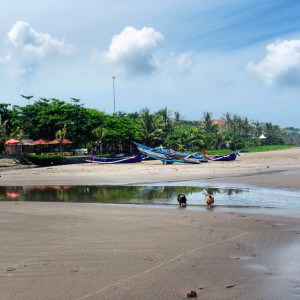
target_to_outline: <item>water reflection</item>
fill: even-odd
[[[180,193],[186,194],[188,201],[188,205],[205,205],[203,191],[204,189],[215,196],[216,205],[223,206],[232,206],[245,207],[249,206],[264,207],[295,207],[300,208],[300,200],[297,192],[279,190],[263,189],[258,190],[254,189],[214,188],[210,187],[188,186],[126,186],[103,185],[99,186],[24,186],[0,187],[0,201],[32,201],[55,202],[74,202],[97,203],[149,204],[172,205],[177,205],[177,195]]]

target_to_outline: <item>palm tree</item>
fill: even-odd
[[[233,131],[234,126],[233,122],[232,113],[231,115],[228,111],[225,115],[225,123],[228,131]]]
[[[239,115],[235,114],[233,116],[233,133],[241,136],[242,134],[243,136],[243,121],[241,117]]]
[[[258,138],[261,134],[263,130],[263,124],[261,122],[257,121],[256,121],[252,123],[252,135],[253,137],[257,137]]]
[[[209,133],[213,132],[215,126],[214,125],[212,119],[212,113],[210,112],[205,112],[203,115],[204,129]]]
[[[283,144],[283,135],[284,135],[283,131],[278,125],[274,125],[270,122],[266,122],[265,125],[264,132],[267,137],[267,138],[265,141],[265,143],[270,145],[273,144],[273,145],[278,144]]]
[[[176,111],[175,113],[174,111],[174,118],[175,124],[181,124],[179,123],[183,120],[182,119],[180,112]]]
[[[12,127],[12,131],[11,129],[9,136],[12,138],[16,138],[14,139],[20,140],[24,135],[24,134],[20,127],[18,126],[13,128]]]
[[[186,128],[187,130],[187,138],[186,142],[189,150],[194,151],[194,147],[195,147],[199,138],[199,129],[194,126],[189,126],[190,127]]]
[[[98,127],[91,131],[93,132],[92,133],[96,136],[97,140],[98,144],[99,142],[99,148],[101,148],[97,151],[99,151],[101,155],[103,151],[102,146],[104,137],[107,135],[108,131],[109,130],[101,126]]]
[[[165,138],[169,137],[170,139],[172,125],[171,118],[171,111],[168,110],[166,106],[165,108],[160,110],[156,113],[159,118],[161,118],[162,126],[163,126],[162,130],[163,130],[165,136],[163,137]]]
[[[0,113],[0,136],[2,136],[6,135],[7,131],[7,124],[8,120],[7,120],[2,123],[2,117]]]
[[[63,142],[66,136],[67,132],[66,124],[65,124],[62,129],[57,131],[55,135],[56,138],[58,139],[60,147],[61,155],[63,155]]]
[[[213,133],[212,138],[212,143],[214,144],[214,148],[218,150],[220,150],[221,149],[223,144],[224,144],[226,140],[226,136],[222,131],[218,130],[217,130]]]
[[[161,119],[156,115],[151,114],[149,108],[145,108],[141,111],[140,120],[139,127],[140,127],[142,138],[145,143],[150,146],[155,146],[156,141],[157,142],[161,142],[163,138],[162,136],[163,132],[162,128]]]
[[[8,129],[7,131],[7,126],[8,120],[7,120],[2,123],[2,117],[0,113],[0,154],[4,149],[4,142],[6,141],[7,137]]]
[[[241,121],[241,125],[243,130],[243,134],[247,137],[249,137],[249,136],[251,132],[251,126],[249,121],[247,117],[243,118]]]

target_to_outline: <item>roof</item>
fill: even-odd
[[[64,144],[73,144],[73,142],[71,142],[71,141],[67,139],[63,139],[62,142],[60,139],[57,139],[53,140],[47,143],[50,145],[62,144],[60,143]]]
[[[46,140],[42,139],[39,139],[34,141],[30,144],[37,145],[44,145],[48,144]]]
[[[3,144],[8,145],[15,145],[20,143],[20,141],[12,138],[8,140]]]
[[[215,118],[217,119],[212,119],[212,123],[215,125],[220,125],[218,126],[224,127],[226,123],[226,121],[222,118]],[[199,120],[196,122],[202,123],[205,121],[203,120]]]

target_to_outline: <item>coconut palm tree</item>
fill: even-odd
[[[233,131],[233,126],[234,128],[233,122],[233,118],[231,113],[227,112],[225,115],[225,121],[226,127],[228,131]]]
[[[170,137],[172,128],[171,111],[167,109],[167,107],[165,107],[165,108],[160,110],[155,114],[159,117],[157,118],[161,118],[161,122],[163,127],[162,128],[163,131],[165,136],[163,137],[165,138]]]
[[[213,132],[216,127],[213,123],[212,117],[212,113],[210,112],[205,112],[203,115],[203,117],[204,129],[209,133]]]
[[[156,115],[151,114],[149,108],[144,108],[141,112],[139,121],[139,125],[143,141],[148,145],[151,146],[156,146],[155,143],[160,143],[163,139],[163,126],[161,122],[161,119]]]
[[[63,155],[63,142],[66,136],[67,132],[66,124],[65,124],[62,129],[58,130],[55,135],[55,136],[58,140],[59,142],[61,155]]]
[[[213,132],[211,141],[213,145],[214,148],[219,150],[222,149],[222,145],[225,144],[227,138],[223,131],[219,131],[221,130],[217,130]]]
[[[92,129],[92,133],[96,136],[98,144],[99,144],[99,150],[97,149],[100,153],[101,155],[103,151],[102,144],[103,146],[103,140],[106,135],[107,135],[108,131],[109,130],[101,126],[100,126],[98,127],[93,130]]]
[[[2,117],[0,113],[0,136],[4,136],[7,132],[6,128],[7,122],[9,120],[7,120],[2,123]]]
[[[180,124],[182,120],[182,116],[181,116],[180,112],[176,111],[175,113],[174,111],[174,118],[175,124]]]
[[[253,123],[252,121],[252,135],[253,137],[257,137],[258,138],[261,134],[263,131],[263,123],[262,123],[258,121],[254,121]]]
[[[23,136],[24,135],[23,132],[19,126],[18,126],[11,128],[9,119],[8,119],[3,122],[2,123],[2,118],[0,113],[0,138],[1,142],[2,142],[9,138],[21,139]]]

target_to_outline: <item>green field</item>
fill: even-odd
[[[249,148],[247,148],[239,150],[239,152],[258,152],[271,151],[288,149],[298,147],[294,145],[268,145],[266,146],[261,146]],[[207,151],[207,154],[210,155],[222,155],[228,153],[233,152],[233,150],[229,150],[224,149],[220,150],[215,150]]]

